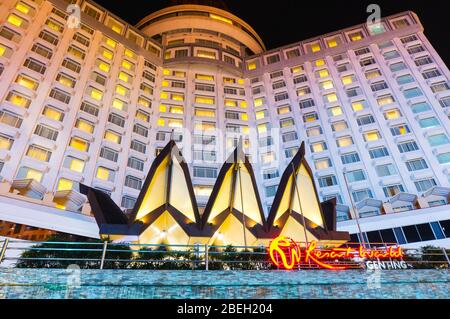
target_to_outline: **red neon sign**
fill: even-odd
[[[332,270],[341,270],[350,269],[349,265],[336,264],[337,261],[342,261],[346,259],[360,258],[367,259],[401,259],[404,255],[403,251],[401,247],[390,247],[384,250],[374,249],[367,249],[361,246],[357,249],[351,247],[343,248],[321,249],[317,249],[317,241],[313,241],[303,250],[295,241],[287,237],[281,236],[272,240],[269,249],[269,254],[272,261],[278,268],[283,268],[287,270],[292,270],[295,266],[299,266],[303,262],[306,264],[314,263],[321,268]]]

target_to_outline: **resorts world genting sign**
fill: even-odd
[[[379,249],[367,249],[362,246],[341,248],[321,249],[317,248],[317,241],[312,241],[303,248],[291,238],[280,236],[271,241],[269,248],[269,253],[272,263],[279,268],[290,270],[300,268],[318,268],[332,270],[342,270],[360,268],[363,260],[368,269],[407,269],[408,265],[403,261],[404,253],[401,247],[390,247],[383,250]]]

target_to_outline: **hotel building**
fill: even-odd
[[[353,242],[363,235],[365,242],[384,242],[415,246],[429,244],[450,247],[450,72],[426,37],[418,16],[411,11],[384,18],[378,24],[362,24],[268,51],[262,40],[251,26],[221,6],[190,4],[173,5],[152,13],[133,26],[91,1],[75,0],[3,0],[0,6],[0,235],[14,236],[11,224],[16,224],[19,234],[24,226],[42,228],[55,216],[60,219],[48,230],[71,231],[63,216],[91,215],[91,207],[79,190],[80,183],[107,193],[124,210],[133,208],[154,159],[170,140],[175,141],[187,162],[200,215],[204,210],[221,167],[240,141],[253,167],[265,217],[269,214],[283,172],[305,141],[305,158],[311,167],[321,201],[337,198],[338,230],[351,232]]]

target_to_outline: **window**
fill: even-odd
[[[267,197],[274,197],[276,194],[277,189],[277,185],[272,185],[274,186],[267,186],[265,189],[266,198]]]
[[[279,177],[279,173],[277,169],[269,169],[271,170],[267,170],[263,171],[263,179],[266,180],[274,179]]]
[[[58,45],[59,41],[58,37],[52,33],[46,30],[42,30],[39,35],[39,39],[40,38],[44,40],[54,46]]]
[[[76,79],[64,73],[59,73],[56,78],[56,81],[65,86],[70,88],[74,88],[76,83]]]
[[[40,171],[27,167],[21,167],[18,172],[17,177],[17,179],[32,179],[40,183],[43,177],[43,173]]]
[[[318,182],[320,187],[323,188],[329,187],[337,185],[337,180],[335,176],[334,175],[331,175],[327,176],[318,178]]]
[[[2,123],[6,125],[8,125],[15,128],[20,128],[20,125],[21,127],[23,121],[22,118],[14,113],[10,112],[6,110],[2,110],[1,112],[0,110],[0,123]]]
[[[365,174],[363,170],[354,170],[356,171],[351,171],[346,174],[345,174],[347,179],[349,183],[360,182],[366,180],[366,178]]]
[[[386,147],[380,147],[378,148],[371,149],[369,150],[369,154],[371,158],[372,159],[376,159],[385,157],[389,156],[389,153]]]
[[[423,72],[422,75],[424,79],[428,79],[440,76],[442,75],[440,71],[438,69],[434,68],[435,69],[430,69]]]
[[[74,172],[81,173],[83,173],[85,165],[85,163],[84,161],[77,158],[71,156],[67,156],[64,161],[63,166],[64,167]]]
[[[117,162],[118,160],[118,156],[119,156],[118,152],[110,148],[106,147],[102,147],[100,151],[100,157],[108,160],[113,162]]]
[[[90,103],[86,102],[82,102],[81,107],[80,105],[80,110],[85,112],[94,116],[98,116],[99,112],[99,108],[96,106]]]
[[[121,116],[118,115],[114,113],[110,113],[108,118],[108,122],[112,123],[121,127],[124,127],[125,125],[125,119]]]
[[[115,171],[112,170],[101,166],[97,168],[96,178],[97,178],[104,181],[114,182],[115,176]]]
[[[35,43],[32,48],[31,50],[36,53],[47,59],[51,59],[53,55],[53,51],[50,49],[38,43]]]
[[[75,149],[83,152],[87,152],[89,149],[89,144],[87,141],[77,137],[72,137],[70,142],[69,145],[71,147]]]
[[[316,126],[307,129],[307,135],[308,137],[319,136],[323,134],[323,131],[321,127],[320,126]]]
[[[3,150],[10,150],[14,142],[14,140],[13,138],[9,136],[4,134],[0,134],[0,149]]]
[[[424,170],[424,169],[428,169],[428,166],[425,160],[423,159],[414,159],[416,160],[411,160],[406,162],[406,165],[408,169],[409,172]]]
[[[353,111],[357,112],[358,111],[364,110],[364,109],[368,108],[368,105],[366,101],[365,100],[361,100],[361,101],[352,102],[352,107]]]
[[[285,149],[285,157],[288,159],[293,157],[297,154],[298,150],[298,147],[292,147],[294,148]]]
[[[450,97],[446,97],[439,100],[439,101],[441,105],[443,108],[450,107]]]
[[[275,100],[275,102],[277,102],[289,99],[288,93],[287,92],[284,92],[276,94],[274,98]]]
[[[405,63],[403,62],[397,62],[399,63],[394,63],[389,66],[389,67],[392,72],[397,72],[407,69],[407,67]]]
[[[295,125],[294,120],[291,118],[286,118],[288,119],[284,119],[280,120],[280,127],[283,128],[284,128]]]
[[[438,185],[437,184],[436,181],[432,178],[428,179],[414,182],[415,185],[418,192],[425,192],[434,187]]]
[[[317,153],[322,152],[326,150],[327,150],[327,144],[324,142],[318,142],[310,144],[310,148],[312,153]]]
[[[139,124],[134,124],[133,128],[133,132],[144,137],[148,137],[148,129],[145,127]]]
[[[448,90],[450,90],[450,85],[446,82],[441,82],[433,84],[430,87],[434,94],[435,93],[442,92]]]
[[[383,55],[385,59],[386,60],[390,60],[401,56],[400,55],[397,50],[391,50],[393,51],[389,51],[383,54]]]
[[[337,138],[336,143],[338,147],[346,147],[350,146],[354,144],[353,139],[351,136],[345,136],[343,137]]]
[[[194,167],[193,169],[194,173],[194,177],[201,178],[217,178],[217,169],[213,168],[199,167]]]
[[[5,100],[16,106],[27,108],[29,107],[31,103],[31,99],[20,93],[15,91],[10,91],[7,96]]]
[[[424,56],[426,57],[422,57],[415,59],[414,63],[415,61],[416,66],[420,67],[421,66],[433,63],[434,61],[428,56]]]
[[[45,138],[54,141],[56,141],[57,138],[59,133],[57,132],[59,131],[50,128],[46,126],[39,124],[38,124],[35,129],[34,134]]]
[[[379,69],[374,69],[370,70],[366,72],[365,71],[365,75],[366,79],[370,80],[376,78],[376,77],[380,77],[382,75]]]
[[[76,120],[76,122],[75,127],[82,131],[86,132],[87,133],[92,134],[94,130],[94,123],[91,122],[80,118]]]
[[[131,143],[130,148],[138,152],[145,154],[146,150],[146,146],[145,144],[141,142],[136,140],[132,140]]]
[[[352,192],[352,196],[355,202],[357,202],[357,203],[369,198],[373,198],[373,195],[371,190],[369,189],[365,189],[361,190],[355,191]]]
[[[333,122],[331,125],[333,132],[339,132],[348,129],[348,125],[347,125],[346,121],[339,121],[337,122]]]
[[[384,118],[387,120],[394,120],[400,118],[402,115],[398,109],[392,109],[385,112],[384,113]]]
[[[143,171],[144,169],[144,161],[141,160],[135,157],[129,157],[128,159],[127,166],[131,168],[135,169],[139,171]]]
[[[66,58],[65,58],[62,63],[62,66],[76,73],[80,73],[81,69],[81,65],[77,62],[73,61],[72,59]]]
[[[405,135],[411,132],[408,126],[404,124],[405,125],[401,125],[393,127],[390,128],[391,134],[394,136],[398,136]]]
[[[30,145],[26,153],[27,156],[35,159],[40,161],[49,162],[50,158],[52,154],[50,151],[42,147],[35,145]]]
[[[43,74],[46,72],[46,68],[47,69],[45,64],[35,59],[30,57],[25,60],[24,65],[26,67],[33,71],[37,72],[38,73]]]
[[[71,99],[71,96],[67,93],[57,88],[53,88],[50,92],[49,96],[54,99],[59,101],[65,104],[69,104]]]
[[[385,165],[380,165],[375,167],[378,177],[385,177],[395,175],[397,174],[397,171],[394,165],[392,164],[383,164]]]
[[[362,116],[358,118],[357,117],[357,122],[359,126],[362,126],[371,124],[375,123],[375,121],[374,117],[370,114],[368,115]]]
[[[377,62],[373,59],[375,58],[369,57],[371,58],[366,58],[361,60],[360,63],[361,67],[363,67],[371,65],[376,63]]]
[[[446,144],[449,144],[450,142],[449,138],[444,134],[438,134],[436,135],[435,135],[428,137],[428,140],[431,146],[438,146]]]
[[[21,27],[26,28],[28,23],[27,22],[26,20],[17,15],[12,13],[7,17],[7,21],[11,24],[17,27]]]
[[[403,185],[399,184],[398,185],[394,185],[388,186],[383,188],[384,193],[386,197],[393,197],[400,193],[404,193],[405,191]]]
[[[398,148],[401,153],[406,153],[416,151],[420,149],[415,141],[407,141],[409,142],[405,142],[398,144]]]
[[[440,127],[440,123],[437,118],[433,117],[431,117],[429,118],[420,119],[419,121],[419,125],[423,128],[425,129],[430,128]]]
[[[121,207],[125,208],[126,209],[133,209],[135,205],[137,200],[133,197],[127,196],[123,196],[121,202]]]
[[[290,132],[284,133],[282,135],[282,139],[283,143],[287,143],[289,142],[296,141],[298,140],[298,136],[296,132],[294,131]]]
[[[359,96],[357,95],[362,95],[363,93],[360,87],[355,87],[353,88],[347,89],[346,91],[347,97],[351,98],[354,97]]]
[[[318,170],[327,169],[331,167],[332,167],[332,163],[330,159],[328,158],[323,158],[314,161],[315,168]]]
[[[395,102],[394,98],[390,95],[386,95],[377,99],[377,102],[379,106],[382,106],[394,103]]]
[[[380,90],[388,89],[388,86],[386,82],[384,81],[379,81],[381,82],[377,82],[371,85],[371,88],[373,92],[382,91]]]
[[[380,140],[381,138],[381,136],[379,132],[377,131],[372,131],[368,132],[363,135],[366,142],[370,142]]]
[[[280,56],[277,54],[269,56],[265,59],[267,60],[267,64],[273,64],[279,62],[280,62]]]
[[[438,160],[440,164],[446,164],[450,163],[450,153],[442,153],[444,154],[439,154],[437,157]]]
[[[331,94],[324,95],[324,102],[327,103],[333,103],[338,101],[338,98],[336,94],[335,93],[331,93]]]
[[[299,102],[300,109],[304,109],[315,106],[314,100],[312,99],[305,99],[307,100],[303,100]]]
[[[312,113],[308,113],[304,115],[303,116],[303,120],[305,123],[312,122],[313,122],[319,119],[318,114],[315,112],[310,112]]]
[[[138,178],[133,176],[127,175],[125,179],[125,186],[138,190],[141,190],[142,186],[142,181]]]
[[[349,153],[342,155],[341,156],[341,160],[343,164],[344,165],[351,164],[355,163],[360,162],[360,158],[358,153],[354,152],[353,153]]]

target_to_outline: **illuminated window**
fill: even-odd
[[[233,100],[226,99],[224,102],[225,106],[230,107],[237,107],[238,105],[237,101]]]
[[[202,186],[196,185],[198,186],[194,186],[194,192],[196,196],[204,197],[208,197],[211,195],[213,187],[211,186]]]
[[[124,54],[126,56],[132,59],[134,59],[136,56],[136,54],[132,51],[128,49],[125,49]]]
[[[363,39],[364,37],[363,33],[360,31],[359,31],[349,34],[349,37],[352,42],[358,41]]]
[[[379,106],[382,106],[394,103],[395,102],[392,96],[390,95],[386,95],[388,96],[384,96],[377,99],[377,102]]]
[[[303,66],[298,66],[291,68],[291,73],[294,74],[299,73],[304,71],[304,70]]]
[[[259,134],[267,133],[270,128],[270,124],[268,123],[265,123],[257,125],[257,129]]]
[[[20,2],[16,4],[15,8],[19,11],[25,14],[28,14],[29,13],[31,8],[29,6],[22,2]]]
[[[366,78],[370,80],[371,79],[381,76],[381,72],[377,69],[373,69],[375,70],[370,70],[365,73]]]
[[[85,161],[69,156],[65,158],[64,165],[64,166],[72,171],[79,173],[83,173],[85,165]]]
[[[353,141],[352,137],[348,136],[346,136],[344,137],[338,138],[336,141],[338,147],[347,147],[353,145]]]
[[[150,122],[150,115],[144,112],[138,110],[136,113],[136,119],[146,122]]]
[[[321,48],[319,43],[313,43],[315,44],[311,44],[311,52],[313,53],[318,52],[322,49]]]
[[[92,87],[91,88],[90,96],[94,99],[98,101],[101,101],[103,97],[103,92],[102,92],[99,90]]]
[[[384,116],[386,120],[394,120],[399,118],[400,116],[401,118],[401,114],[398,109],[391,109],[393,110],[389,110],[384,113]]]
[[[40,171],[27,167],[21,167],[17,175],[17,178],[22,179],[32,179],[38,182],[41,182],[43,177],[43,173]]]
[[[129,90],[123,86],[121,85],[117,85],[116,88],[115,92],[120,95],[123,96],[128,96],[129,92]]]
[[[115,47],[116,49],[117,42],[109,38],[105,38],[105,43],[110,47],[114,49]]]
[[[119,34],[121,34],[123,30],[123,26],[118,22],[111,18],[108,19],[107,25],[110,29]]]
[[[28,108],[31,103],[31,100],[24,96],[19,93],[12,91],[13,92],[9,92],[6,99],[8,101],[14,105],[25,108]]]
[[[318,170],[328,169],[328,168],[332,167],[332,164],[330,159],[328,158],[323,158],[314,161],[315,168]]]
[[[56,81],[65,86],[70,88],[74,88],[76,82],[74,78],[63,73],[59,73],[56,78]]]
[[[212,59],[216,59],[216,53],[212,51],[203,50],[199,50],[196,52],[196,56],[202,58]]]
[[[195,103],[206,104],[212,105],[216,102],[215,101],[213,97],[197,96],[195,98]]]
[[[172,72],[168,69],[163,69],[163,75],[170,75],[171,73]]]
[[[117,109],[125,111],[126,109],[126,102],[123,101],[119,99],[115,98],[112,103],[112,106]]]
[[[313,153],[317,153],[322,152],[326,150],[327,150],[327,146],[325,142],[318,142],[316,143],[312,143],[310,146],[312,154]]]
[[[73,181],[63,178],[61,178],[58,183],[57,190],[58,191],[65,191],[72,190],[73,186]]]
[[[87,152],[89,147],[89,143],[86,141],[82,139],[76,137],[72,137],[72,138],[69,145],[75,149],[79,150],[80,151]]]
[[[367,106],[367,102],[365,100],[361,100],[361,101],[352,102],[352,107],[355,112],[360,111],[366,108]]]
[[[317,77],[321,78],[328,77],[329,75],[329,71],[327,69],[323,69],[321,70],[316,72]]]
[[[93,123],[87,121],[82,119],[77,119],[75,126],[77,128],[85,132],[92,134],[94,130],[94,127]]]
[[[244,79],[240,79],[242,78],[238,79],[237,83],[240,85],[244,85],[245,82]]]
[[[182,128],[183,126],[183,121],[179,119],[168,119],[168,125],[166,126],[173,128]]]
[[[336,47],[338,44],[336,39],[330,39],[328,40],[327,41],[328,47],[331,48]]]
[[[263,98],[256,98],[258,99],[254,99],[254,106],[257,107],[261,106],[265,104],[265,99]]]
[[[247,69],[251,71],[251,70],[255,70],[257,67],[256,62],[248,62],[247,67]]]
[[[232,20],[229,19],[222,16],[221,16],[214,14],[210,13],[209,16],[211,19],[218,20],[222,22],[228,23],[229,24],[233,24]]]
[[[195,116],[204,117],[215,117],[215,112],[214,110],[206,109],[202,109],[196,108],[195,111]]]
[[[163,118],[159,118],[157,122],[157,125],[161,127],[164,127],[165,125],[165,119]]]
[[[381,137],[378,131],[372,131],[364,134],[364,140],[367,142],[376,141],[380,139]]]
[[[170,84],[171,83],[167,80],[163,80],[161,84],[163,87],[168,87]]]
[[[101,180],[113,182],[114,181],[115,173],[115,172],[109,169],[100,166],[97,170],[96,177],[97,178]]]
[[[267,117],[268,117],[268,112],[267,110],[264,110],[256,112],[256,119],[259,120],[263,119]]]
[[[325,60],[321,59],[315,61],[315,66],[318,67],[325,65]]]
[[[183,107],[179,106],[170,106],[169,111],[169,113],[176,114],[183,114],[184,112],[184,111]]]
[[[43,148],[35,145],[30,145],[27,151],[26,155],[37,160],[47,162],[49,161],[52,153],[46,149]]]
[[[38,88],[39,84],[38,82],[27,76],[22,75],[18,75],[15,82],[20,85],[31,90],[35,90]]]
[[[14,141],[12,138],[5,135],[0,134],[0,149],[5,150],[10,150]]]
[[[354,81],[354,77],[353,75],[350,75],[342,77],[342,81],[343,85],[348,85],[353,83]]]
[[[57,121],[62,121],[64,114],[63,112],[51,107],[47,106],[44,109],[42,114],[48,118]]]
[[[58,32],[62,32],[64,28],[60,23],[52,19],[47,19],[47,21],[45,23],[49,28],[53,30]]]
[[[333,132],[339,132],[348,129],[348,126],[346,122],[344,121],[340,121],[332,123],[332,128]]]
[[[131,70],[134,66],[134,64],[126,60],[123,60],[121,64],[123,68],[127,70]]]
[[[108,141],[116,144],[120,144],[121,142],[121,136],[119,134],[109,130],[108,130],[105,132],[104,139]]]
[[[326,102],[331,103],[339,101],[338,100],[338,98],[336,94],[334,93],[330,93],[332,94],[328,94],[324,96],[325,103]]]
[[[334,87],[333,83],[330,79],[329,81],[325,81],[320,83],[320,88],[324,90],[333,89]]]
[[[98,60],[98,62],[97,67],[101,70],[107,73],[108,73],[110,69],[110,65],[105,62],[104,62],[100,60]]]
[[[15,14],[10,14],[7,19],[7,21],[11,24],[15,26],[20,27],[22,26],[25,20],[24,19],[20,17]]]
[[[151,106],[151,102],[148,100],[142,97],[139,97],[138,100],[138,104],[144,107],[150,108]]]
[[[339,116],[343,114],[343,112],[340,106],[336,106],[336,107],[329,108],[328,111],[329,115],[332,116]]]
[[[113,52],[109,50],[102,48],[102,56],[107,59],[110,60],[112,60],[114,56]]]
[[[211,75],[197,74],[196,73],[195,77],[197,80],[208,81],[214,81],[214,76]]]

